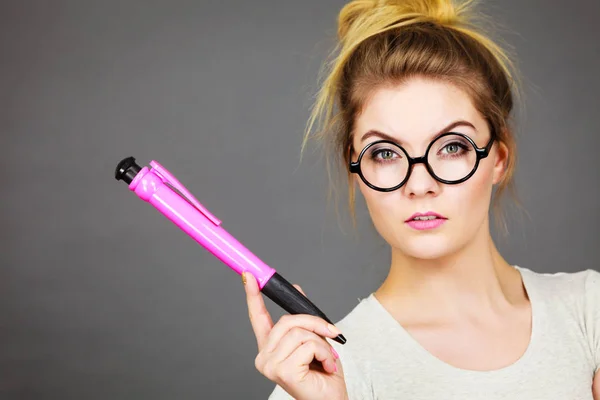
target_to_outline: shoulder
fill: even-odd
[[[358,298],[358,303],[342,318],[334,322],[335,326],[338,327],[347,340],[344,346],[330,340],[330,343],[334,343],[336,351],[339,349],[344,353],[348,355],[354,354],[364,348],[365,343],[368,339],[369,331],[366,325],[370,325],[370,322],[373,317],[372,304],[370,300],[370,296],[363,298]]]
[[[549,322],[548,329],[557,330],[561,332],[567,332],[574,338],[580,338],[588,344],[596,369],[600,366],[600,272],[590,269],[573,272],[540,273],[519,267],[522,273],[523,279],[533,301],[534,296],[539,311],[543,312]]]
[[[379,308],[379,304],[372,293],[363,298],[357,298],[358,302],[348,314],[334,324],[341,330],[347,340],[346,344],[335,347],[343,347],[342,351],[363,363],[367,363],[372,356],[371,351],[375,349],[381,340],[381,335],[387,321],[384,315]]]
[[[600,272],[590,269],[573,272],[566,272],[544,273],[538,272],[522,267],[517,267],[521,272],[526,286],[537,292],[547,301],[557,301],[563,303],[580,303],[584,302],[591,296],[599,297],[600,287]]]
[[[358,302],[349,313],[335,323],[347,340],[344,346],[329,339],[327,340],[335,349],[339,353],[344,372],[347,387],[350,398],[372,399],[372,364],[380,355],[382,340],[377,338],[381,335],[381,325],[382,315],[378,312],[377,305],[372,294],[364,298],[357,298]]]
[[[599,295],[600,289],[600,272],[593,270],[590,269],[583,272],[586,274],[586,286],[587,290],[592,291],[595,295]]]
[[[368,295],[367,297],[362,298],[357,298],[358,304],[355,305],[349,313],[335,323],[335,325],[343,331],[345,329],[348,333],[358,330],[360,331],[364,325],[365,319],[372,318],[373,316],[373,310],[372,295]]]

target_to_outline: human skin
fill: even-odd
[[[505,261],[495,247],[490,233],[489,212],[493,187],[501,182],[509,154],[506,147],[496,140],[487,158],[482,159],[475,174],[464,183],[453,185],[440,183],[430,175],[423,164],[416,164],[409,179],[404,186],[392,192],[381,192],[371,189],[356,174],[356,182],[364,198],[375,228],[391,247],[391,264],[388,276],[375,295],[385,308],[431,353],[449,364],[465,369],[482,370],[497,369],[515,362],[526,350],[531,336],[531,307],[519,272]],[[354,122],[352,161],[356,160],[360,151],[369,143],[383,138],[377,135],[362,139],[365,133],[374,130],[386,134],[403,147],[411,157],[421,157],[436,134],[451,131],[466,134],[474,140],[478,147],[485,147],[491,137],[487,122],[474,106],[468,94],[450,83],[424,78],[412,78],[403,83],[375,88]],[[433,211],[447,218],[441,226],[427,230],[416,230],[405,222],[415,213]],[[443,128],[456,121],[468,122],[442,132]]]

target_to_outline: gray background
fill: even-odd
[[[339,320],[381,283],[390,264],[386,245],[376,236],[361,202],[358,208],[358,239],[346,223],[341,231],[332,208],[327,209],[326,182],[322,161],[312,152],[299,164],[299,149],[320,63],[331,45],[341,0],[288,1],[278,0],[246,1],[47,1],[3,0],[0,4],[0,111],[2,194],[0,229],[0,392],[2,399],[265,399],[274,385],[254,369],[256,345],[249,321],[241,279],[112,177],[119,160],[133,154],[142,165],[155,158],[172,171],[222,221],[225,228],[259,256],[304,290],[334,320]],[[598,97],[600,90],[599,1],[498,0],[486,3],[486,9],[510,30],[498,33],[514,47],[526,82],[526,111],[519,119],[520,168],[516,179],[528,215],[516,214],[511,219],[511,235],[497,241],[508,261],[543,273],[598,268],[600,223]],[[267,299],[275,320],[283,313]]]

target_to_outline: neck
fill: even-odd
[[[385,281],[375,294],[378,299],[399,312],[414,310],[426,317],[443,315],[450,318],[465,315],[465,309],[474,314],[491,311],[498,311],[522,301],[525,294],[519,273],[503,259],[493,242],[486,222],[473,241],[456,252],[437,259],[417,259],[406,255],[396,249],[392,249],[392,261],[390,271]],[[422,314],[428,312],[428,316]]]

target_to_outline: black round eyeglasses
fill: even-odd
[[[357,161],[349,163],[350,173],[357,173],[366,185],[377,191],[388,192],[396,190],[403,186],[408,180],[415,164],[423,163],[432,177],[443,184],[456,184],[464,182],[472,176],[477,170],[480,160],[487,157],[495,139],[493,133],[486,147],[479,148],[470,137],[462,133],[448,132],[438,137],[429,144],[424,156],[413,158],[409,156],[406,150],[396,143],[388,140],[380,140],[368,144],[360,153]]]

